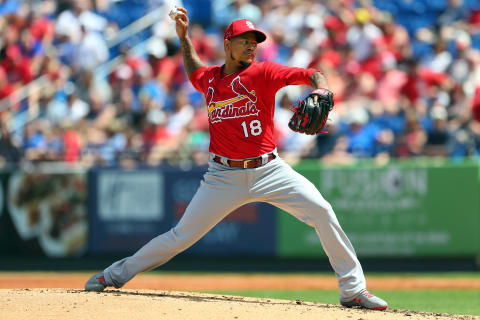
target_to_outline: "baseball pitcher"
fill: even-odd
[[[208,112],[210,137],[210,157],[209,166],[197,191],[178,224],[169,231],[154,238],[133,255],[116,262],[100,273],[93,275],[84,286],[86,291],[101,291],[110,286],[120,288],[137,274],[163,265],[179,253],[189,248],[232,211],[246,203],[255,202],[267,202],[286,211],[315,229],[338,279],[341,305],[349,307],[355,306],[379,310],[387,309],[387,303],[367,291],[363,271],[349,240],[339,224],[331,205],[325,200],[314,185],[284,162],[277,153],[274,136],[274,106],[275,94],[280,88],[290,85],[310,85],[313,89],[311,94],[295,108],[289,127],[294,131],[305,134],[316,134],[322,132],[329,112],[333,106],[333,94],[329,90],[324,76],[317,70],[282,66],[276,63],[255,61],[257,45],[265,41],[266,35],[255,28],[252,22],[244,19],[233,21],[224,33],[225,63],[221,66],[206,67],[199,58],[188,35],[189,19],[185,8],[177,8],[171,15],[176,24],[176,32],[180,40],[185,69],[193,86],[205,95]]]

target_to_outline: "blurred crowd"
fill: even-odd
[[[384,162],[397,158],[429,156],[458,159],[477,156],[480,152],[480,5],[478,1],[456,0],[327,0],[323,1],[277,0],[213,0],[188,3],[193,13],[196,5],[211,5],[211,16],[205,21],[191,19],[190,37],[201,59],[208,65],[224,63],[223,30],[233,19],[248,18],[268,34],[267,40],[258,47],[257,61],[272,61],[291,66],[317,68],[324,73],[335,96],[335,104],[324,135],[310,136],[290,132],[287,125],[291,112],[288,108],[309,92],[310,88],[299,86],[286,87],[278,92],[275,119],[279,152],[289,161],[294,162],[302,158],[317,158],[326,163],[351,163],[365,157]],[[28,162],[62,161],[90,166],[141,166],[205,164],[208,158],[208,118],[203,96],[194,90],[186,77],[173,22],[168,19],[167,12],[175,5],[182,5],[181,1],[94,0],[38,1],[0,0],[0,164]],[[115,43],[128,24],[156,9],[159,13],[147,31]]]

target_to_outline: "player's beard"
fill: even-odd
[[[233,53],[231,51],[230,54],[230,58],[234,61],[238,62],[242,68],[244,68],[250,65],[252,63],[250,62],[249,62],[242,60],[237,59],[233,57]]]

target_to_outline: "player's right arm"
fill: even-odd
[[[188,77],[196,70],[204,65],[198,56],[194,47],[188,35],[188,29],[189,21],[186,9],[181,7],[177,7],[178,14],[175,19],[176,25],[176,32],[178,36],[180,41],[184,64]]]

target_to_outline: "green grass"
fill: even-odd
[[[364,273],[368,280],[369,276],[380,277],[404,277],[427,278],[480,278],[480,271],[476,272],[372,272]],[[200,275],[205,274],[228,275],[261,275],[265,274],[272,275],[307,275],[312,276],[319,275],[323,275],[335,277],[334,272],[267,272],[269,273],[262,272],[234,272],[226,271],[228,272],[210,271],[168,271],[159,269],[157,270],[150,271],[150,273],[164,274],[168,275],[183,274]],[[90,272],[99,272],[94,270],[93,270]]]
[[[387,272],[383,273],[375,273],[371,272],[365,274],[368,280],[368,276],[383,277],[404,277],[427,278],[480,278],[480,272],[414,272],[406,273],[408,272],[396,273]]]
[[[480,290],[400,290],[396,291],[384,290],[375,290],[374,293],[387,301],[391,309],[397,309],[444,313],[470,315],[480,315]],[[331,304],[339,304],[338,295],[338,290],[257,290],[251,291],[211,291],[211,293],[267,298],[294,300],[299,299],[304,301],[328,303]]]

